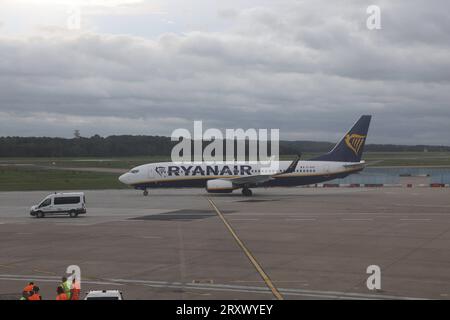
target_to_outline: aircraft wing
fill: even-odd
[[[273,179],[273,175],[250,175],[252,176],[247,176],[236,178],[227,179],[237,186],[244,185],[251,185],[260,184],[269,181]]]
[[[298,155],[296,159],[290,164],[288,168],[284,171],[272,174],[263,174],[253,175],[229,179],[234,185],[238,186],[251,185],[255,185],[259,184],[264,183],[273,179],[277,176],[283,174],[290,173],[294,172],[298,163],[300,159],[300,155]]]
[[[343,166],[346,168],[353,169],[364,168],[365,166],[365,161],[361,161],[357,163],[347,164]]]

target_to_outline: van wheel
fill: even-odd
[[[45,216],[45,214],[43,212],[39,211],[37,212],[36,213],[36,218],[44,218]]]
[[[71,211],[70,210],[69,215],[71,218],[76,218],[78,215],[78,213],[74,211]]]

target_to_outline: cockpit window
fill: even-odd
[[[139,170],[137,169],[133,169],[135,170],[131,170],[131,173],[135,174],[139,172]]]

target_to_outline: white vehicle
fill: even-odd
[[[117,290],[99,290],[97,291],[89,291],[86,295],[85,299],[83,300],[123,300],[122,292],[121,292]]]
[[[81,193],[57,193],[51,194],[46,197],[37,205],[32,206],[30,209],[30,215],[38,218],[42,218],[48,215],[56,215],[67,214],[71,217],[74,218],[81,214],[86,214],[85,197],[84,193],[80,192]]]

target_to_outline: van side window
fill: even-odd
[[[41,207],[45,207],[51,204],[51,200],[50,198],[45,200],[38,206]]]
[[[72,204],[76,204],[80,202],[80,197],[55,197],[54,200],[54,204],[57,205]]]

